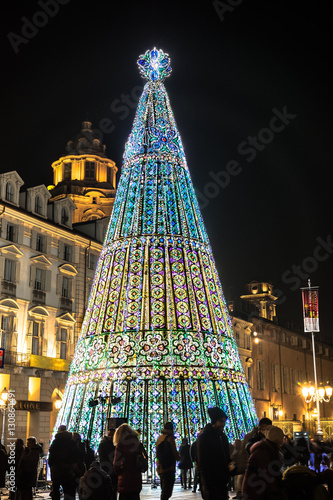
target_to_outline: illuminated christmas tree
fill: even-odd
[[[206,424],[208,406],[220,406],[228,415],[226,431],[231,441],[251,430],[258,421],[232,332],[231,323],[208,238],[193,187],[180,137],[163,81],[171,72],[169,55],[156,48],[140,56],[138,63],[141,74],[147,81],[138,105],[132,130],[125,148],[122,171],[113,210],[103,248],[98,263],[81,334],[76,349],[56,426],[62,424],[88,438],[95,450],[104,432],[108,417],[124,417],[132,427],[141,431],[141,439],[153,459],[155,442],[165,421],[174,421],[178,441],[186,435],[192,441],[200,428]]]

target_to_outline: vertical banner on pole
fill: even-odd
[[[303,313],[304,323],[304,332],[319,332],[319,317],[318,294],[318,287],[314,288],[303,288],[302,291]]]

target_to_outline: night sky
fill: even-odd
[[[173,72],[165,83],[183,143],[193,182],[196,188],[226,298],[230,300],[245,292],[245,284],[253,280],[272,281],[279,297],[278,316],[302,325],[302,309],[300,287],[307,285],[307,278],[320,287],[320,316],[322,335],[331,338],[333,248],[331,179],[333,126],[332,121],[332,79],[329,75],[332,63],[331,18],[328,2],[304,2],[231,0],[223,2],[117,2],[96,0],[88,3],[77,0],[8,1],[2,16],[2,107],[1,128],[2,150],[1,172],[17,170],[28,186],[52,183],[51,163],[64,154],[66,143],[80,130],[82,121],[88,119],[103,138],[108,156],[116,162],[120,174],[124,145],[131,129],[136,106],[144,81],[140,76],[136,62],[139,55],[155,46],[170,54]]]

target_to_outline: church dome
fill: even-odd
[[[66,155],[78,155],[91,154],[100,156],[106,158],[105,150],[106,148],[97,134],[93,132],[92,128],[92,123],[88,121],[82,122],[82,127],[81,131],[68,142],[66,148]]]

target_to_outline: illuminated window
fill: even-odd
[[[88,180],[95,180],[95,174],[96,166],[95,162],[86,161],[85,164],[85,179]]]
[[[6,187],[6,193],[5,197],[6,201],[13,202],[14,200],[14,189],[12,184],[10,183],[12,182],[7,182]]]

